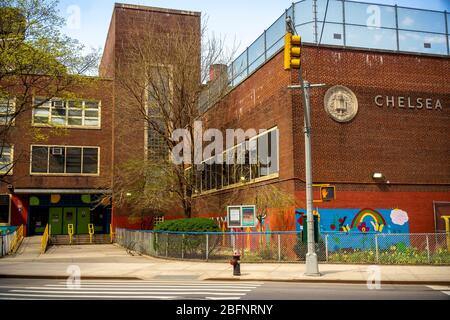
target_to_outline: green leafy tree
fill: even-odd
[[[93,73],[97,66],[99,58],[99,52],[95,51],[85,54],[84,46],[77,41],[64,35],[61,30],[64,25],[64,19],[58,15],[57,1],[43,0],[0,0],[0,103],[1,111],[8,114],[0,124],[0,154],[4,147],[11,144],[11,134],[14,130],[15,121],[19,119],[21,115],[32,108],[32,99],[34,95],[38,94],[49,99],[56,97],[65,98],[74,96],[70,89],[87,81],[85,75]],[[7,172],[0,175],[0,182],[8,182],[6,178],[16,162],[20,159],[21,155],[15,154],[14,161],[8,168]]]

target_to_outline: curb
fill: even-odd
[[[327,280],[323,279],[316,280],[304,279],[272,279],[242,278],[229,278],[224,277],[220,278],[206,278],[201,280],[210,281],[249,281],[262,282],[260,281],[269,282],[278,282],[301,283],[318,283],[322,284],[326,283],[347,284],[367,284],[367,281],[363,280],[335,280],[331,279]],[[435,285],[450,286],[450,281],[395,281],[389,280],[387,281],[380,281],[381,286],[382,285]]]
[[[4,275],[0,274],[0,279],[5,278],[26,279],[61,279],[65,280],[68,279],[69,275],[31,275]],[[143,279],[136,277],[130,277],[116,276],[118,277],[110,276],[82,276],[81,275],[80,280],[143,280]]]

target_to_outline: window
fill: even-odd
[[[163,222],[164,222],[164,216],[155,216],[154,219],[154,226],[155,226]]]
[[[0,145],[0,174],[12,174],[13,162],[13,147],[11,146],[5,146],[1,147]]]
[[[10,98],[0,98],[0,125],[7,125],[14,124],[15,104],[15,100]]]
[[[253,182],[266,177],[271,178],[278,173],[278,129],[274,128],[235,146],[223,152],[223,163],[219,164],[212,158],[205,160],[201,165],[196,168],[197,173],[196,188],[198,192],[203,192],[211,190],[219,190],[225,187],[236,185],[246,182]]]
[[[162,115],[164,110],[168,111],[170,108],[170,101],[172,94],[170,79],[171,77],[171,68],[164,66],[151,66],[150,72],[150,76],[148,80],[147,107],[149,122],[147,125],[147,157],[151,160],[159,161],[168,159],[169,151],[164,135],[167,130],[166,126],[168,125]]]
[[[68,175],[97,175],[99,172],[99,147],[77,147],[55,146],[32,146],[31,170],[31,174]]]
[[[8,225],[10,222],[10,196],[8,195],[0,195],[0,225]]]
[[[96,101],[70,100],[64,100],[55,98],[51,99],[41,98],[34,98],[33,121],[33,125],[45,125],[49,124],[57,126],[73,127],[96,128],[100,128],[100,102]]]

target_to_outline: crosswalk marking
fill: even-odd
[[[440,291],[442,293],[450,296],[450,286],[442,286],[434,285],[430,285],[426,287],[436,291]]]
[[[210,282],[192,281],[179,283],[175,281],[99,281],[82,280],[79,288],[72,288],[67,286],[65,281],[60,281],[51,283],[46,283],[41,286],[1,286],[0,299],[89,299],[93,298],[106,299],[177,299],[196,298],[212,300],[238,300],[240,299],[263,284],[263,282]]]

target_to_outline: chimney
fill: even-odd
[[[209,75],[209,81],[211,82],[216,80],[222,77],[227,74],[227,65],[223,64],[214,64],[210,66]]]

